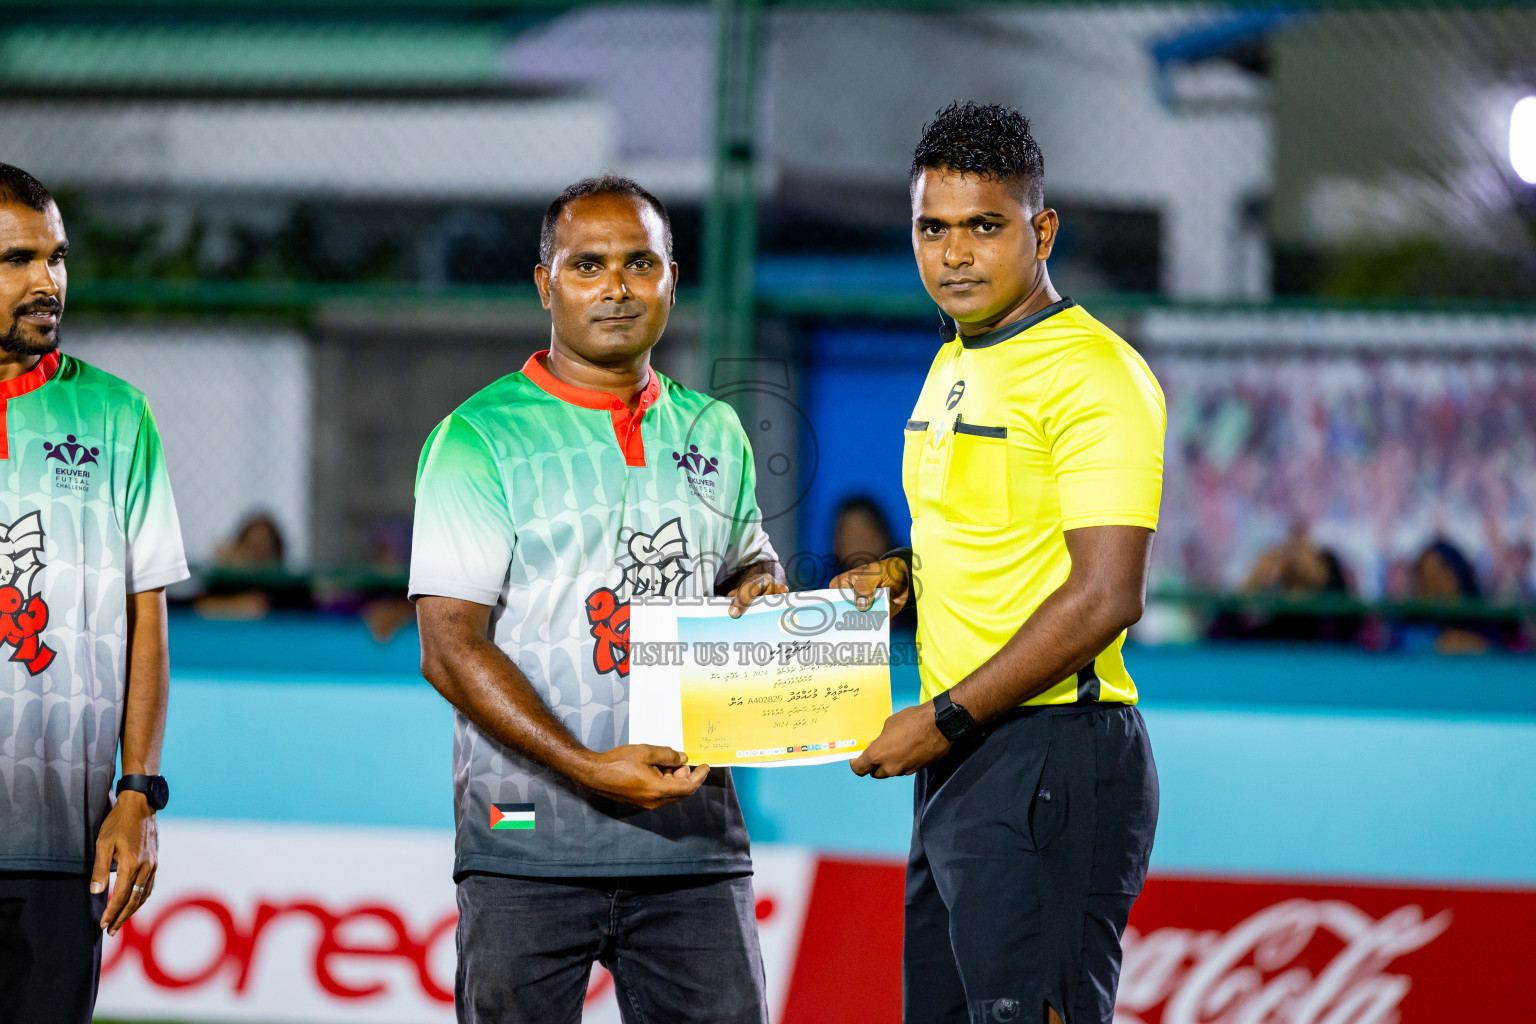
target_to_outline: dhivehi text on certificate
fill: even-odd
[[[640,684],[632,698],[632,742],[665,742],[646,722],[671,719],[681,730],[666,729],[692,762],[724,766],[777,765],[851,759],[877,736],[891,712],[889,618],[886,596],[882,593],[863,611],[834,591],[823,591],[757,599],[739,619],[730,618],[723,607],[673,607],[670,616],[636,608],[640,620],[631,622],[632,668],[639,684],[661,674],[646,669],[662,669],[676,684],[648,690]],[[676,701],[674,714],[636,714],[636,704],[648,696],[671,696]],[[668,637],[645,650],[645,634]]]

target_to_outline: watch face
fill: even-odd
[[[156,810],[164,809],[168,801],[168,784],[163,776],[150,776],[149,781],[149,791],[147,795],[150,804]]]

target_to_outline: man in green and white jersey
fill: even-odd
[[[761,1024],[766,1021],[746,831],[728,770],[691,767],[677,750],[629,743],[628,602],[636,596],[735,594],[738,613],[755,595],[785,590],[777,557],[759,521],[751,447],[731,407],[669,381],[649,366],[676,294],[670,228],[663,204],[631,180],[611,176],[577,182],[547,210],[535,278],[552,320],[551,348],[468,400],[434,430],[420,461],[410,591],[418,605],[425,677],[456,707],[454,765],[460,957],[455,989],[460,1021],[560,1024],[579,1021],[592,963],[607,965],[632,1019],[705,1024]]]
[[[130,385],[57,350],[65,300],[67,240],[58,207],[35,177],[0,163],[0,1019],[10,1024],[82,1024],[90,1020],[99,975],[102,928],[115,932],[150,895],[157,862],[155,814],[168,795],[158,767],[168,692],[164,587],[188,577],[179,526],[155,423],[143,395]],[[123,775],[112,795],[119,743]],[[106,885],[115,862],[118,878],[109,896]]]

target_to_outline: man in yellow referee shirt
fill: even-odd
[[[1045,265],[1057,235],[1057,214],[1043,204],[1043,160],[1024,117],[1009,107],[953,104],[926,127],[910,170],[914,249],[924,285],[956,328],[938,353],[906,425],[903,480],[912,519],[912,547],[838,579],[864,602],[877,587],[890,587],[893,612],[916,596],[923,703],[895,714],[851,768],[876,779],[916,773],[913,838],[908,868],[903,976],[905,1024],[1033,1022],[1110,1024],[1119,972],[1121,936],[1145,875],[1156,823],[1159,791],[1149,741],[1122,653],[1126,629],[1140,617],[1160,497],[1166,412],[1157,380],[1133,348],[1053,288]]]

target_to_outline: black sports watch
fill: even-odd
[[[954,703],[949,693],[945,691],[937,695],[933,700],[936,724],[942,734],[952,742],[956,741],[977,729],[976,722],[968,711],[961,705]]]
[[[144,794],[152,810],[159,811],[167,805],[169,792],[168,784],[165,778],[159,775],[126,774],[120,777],[116,786],[116,792],[119,796],[125,790],[131,790]]]

